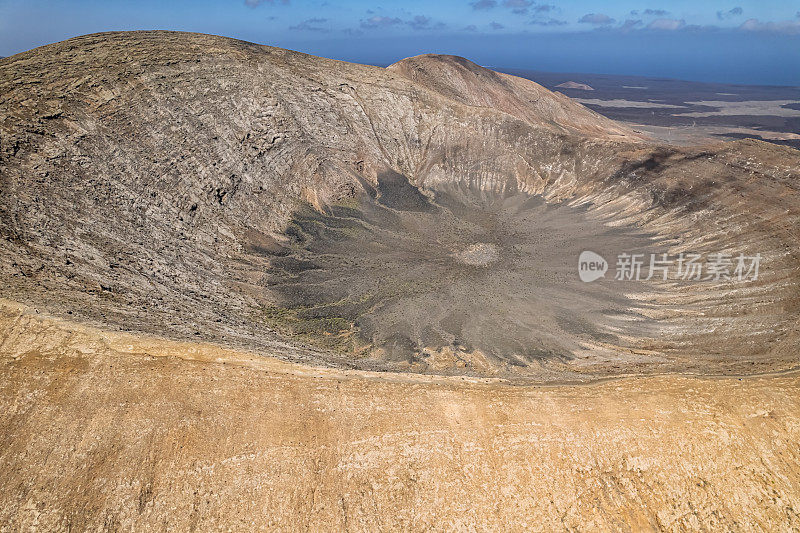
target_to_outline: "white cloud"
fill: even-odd
[[[361,19],[360,26],[365,29],[372,29],[382,27],[386,27],[396,25],[402,23],[401,19],[395,17],[381,16],[375,15],[364,20]]]
[[[685,22],[682,18],[681,20],[676,19],[660,18],[662,19],[657,19],[648,24],[647,28],[652,30],[656,30],[671,31],[677,30],[685,26]]]
[[[614,19],[605,14],[599,13],[590,13],[583,16],[578,22],[583,23],[587,23],[595,25],[606,25],[614,23],[615,21]]]
[[[755,18],[751,18],[744,22],[738,29],[745,31],[774,33],[795,34],[800,34],[800,21],[792,20],[773,22],[762,22]]]
[[[309,18],[296,25],[288,27],[291,30],[296,31],[327,32],[330,30],[323,25],[329,21],[325,18]]]

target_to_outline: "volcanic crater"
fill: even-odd
[[[656,335],[657,324],[645,317],[635,299],[625,294],[638,292],[633,284],[583,284],[576,275],[577,259],[582,250],[592,247],[614,255],[624,252],[644,253],[657,247],[653,239],[632,227],[612,227],[593,217],[591,209],[549,202],[519,190],[514,181],[495,188],[483,188],[477,183],[456,181],[420,191],[399,174],[387,173],[351,200],[326,206],[321,212],[308,204],[292,216],[283,246],[273,250],[268,290],[277,303],[267,312],[270,327],[307,342],[343,351],[358,359],[378,359],[393,367],[422,371],[527,374],[538,372],[543,364],[568,363],[576,351],[597,343],[620,344],[622,334]]]
[[[796,366],[800,303],[798,289],[800,200],[797,151],[751,140],[688,148],[662,146],[528,80],[500,74],[453,56],[421,55],[384,68],[344,63],[219,37],[165,32],[132,32],[81,37],[0,60],[0,220],[2,297],[60,316],[107,328],[217,343],[322,366],[549,381],[659,372],[742,374],[782,371]],[[746,282],[666,280],[580,282],[576,260],[583,250],[597,251],[612,263],[619,253],[761,254],[760,278]]]

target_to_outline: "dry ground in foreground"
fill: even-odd
[[[760,529],[776,531],[800,528],[800,375],[709,379],[676,376],[620,379],[584,386],[518,387],[487,381],[315,369],[207,345],[180,343],[100,331],[46,317],[7,301],[0,310],[0,530],[213,530],[392,530],[517,529],[521,530]]]

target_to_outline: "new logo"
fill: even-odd
[[[604,276],[608,269],[608,264],[603,257],[598,254],[591,251],[584,251],[579,255],[578,266],[578,270],[581,281],[586,282],[592,282]]]

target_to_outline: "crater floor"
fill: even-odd
[[[633,228],[606,226],[587,209],[545,202],[542,198],[518,190],[514,183],[488,190],[466,181],[444,184],[432,189],[418,189],[397,173],[380,176],[376,189],[369,188],[354,200],[329,206],[322,213],[306,204],[291,219],[283,246],[274,249],[268,287],[276,304],[266,310],[268,325],[298,340],[347,353],[352,357],[379,359],[396,366],[405,363],[415,370],[456,371],[482,374],[539,372],[541,363],[568,362],[576,351],[598,342],[613,345],[624,343],[620,335],[656,333],[656,325],[639,313],[635,284],[611,280],[583,283],[577,275],[578,254],[592,249],[614,259],[620,252],[645,253],[658,251],[653,239]]]

